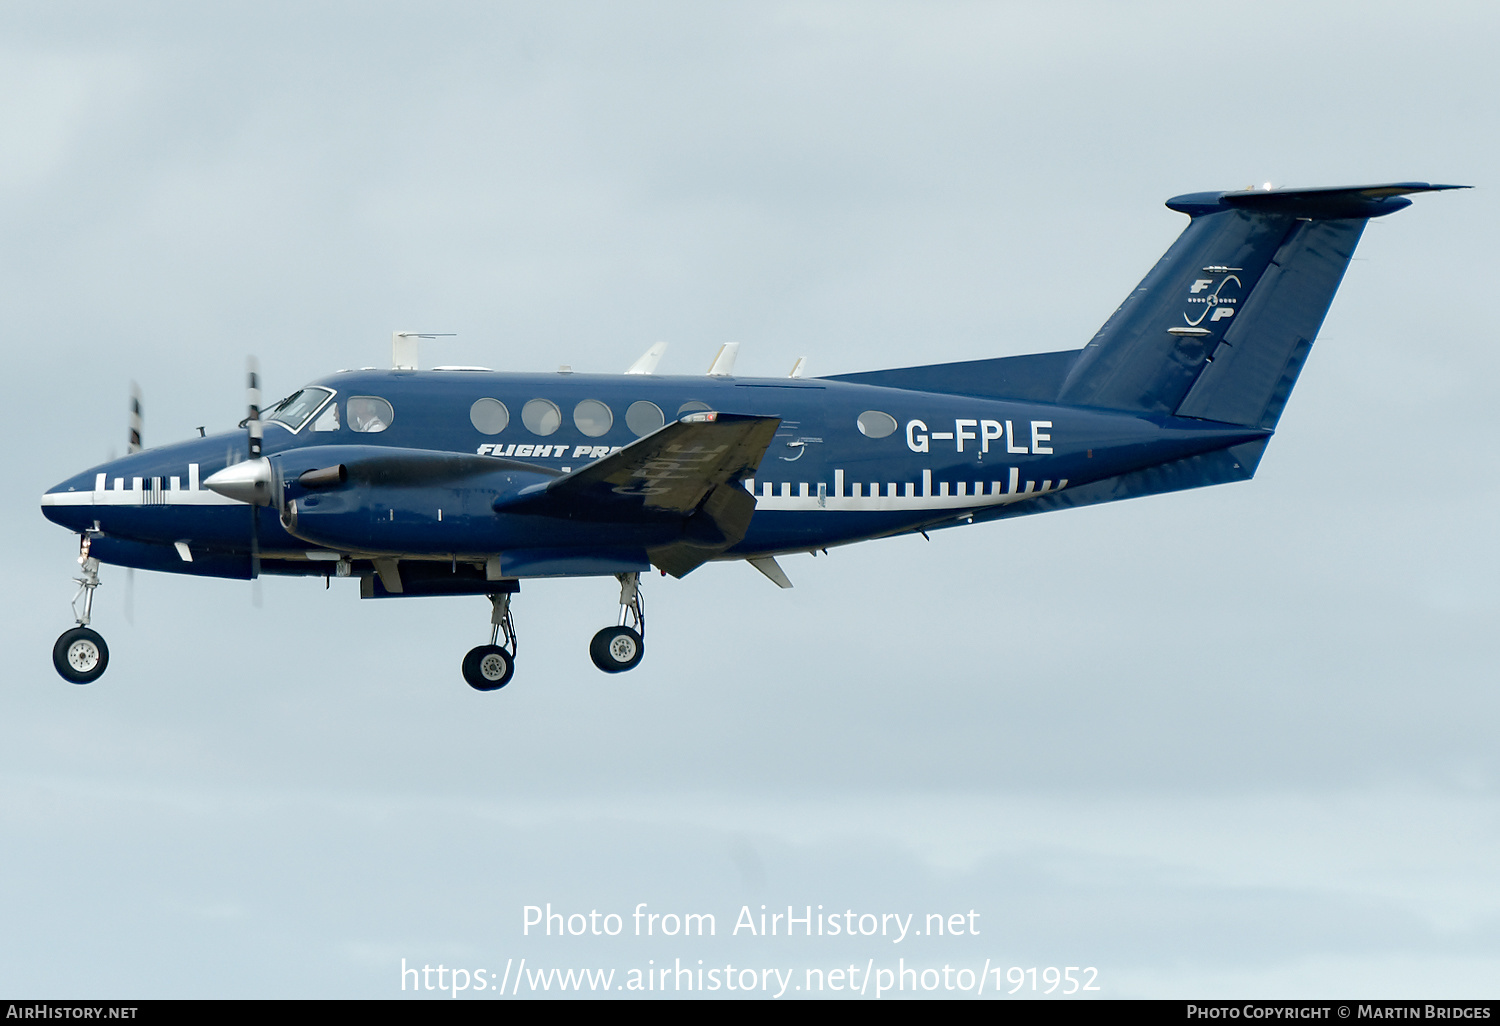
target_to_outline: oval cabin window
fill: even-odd
[[[612,412],[606,404],[596,400],[583,400],[575,406],[574,417],[575,426],[586,436],[597,438],[607,433],[612,426],[613,420]]]
[[[470,415],[471,422],[476,430],[486,435],[498,434],[508,426],[509,415],[506,406],[498,400],[491,398],[481,398],[471,406]]]
[[[649,401],[642,400],[632,403],[628,408],[626,414],[627,427],[637,436],[644,436],[661,428],[665,422],[663,411],[655,404]]]
[[[858,429],[866,436],[872,438],[883,438],[893,433],[897,428],[897,422],[892,416],[883,412],[870,410],[862,413],[857,418]]]
[[[524,426],[533,434],[546,436],[556,432],[562,423],[561,412],[555,404],[545,399],[538,398],[529,401],[523,406],[522,417]]]

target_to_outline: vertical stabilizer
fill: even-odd
[[[1172,413],[1182,401],[1214,348],[1260,280],[1295,222],[1290,216],[1263,217],[1230,208],[1196,215],[1175,243],[1083,349],[1062,386],[1058,402],[1115,409]]]
[[[1404,194],[1457,188],[1416,182],[1364,187],[1192,194],[1174,198],[1166,205],[1193,218],[1186,230],[1077,357],[1056,398],[1062,403],[1190,417],[1263,427],[1274,427],[1368,219],[1408,207]]]

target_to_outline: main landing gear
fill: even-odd
[[[514,671],[514,654],[518,647],[516,633],[510,607],[511,592],[488,595],[492,605],[492,631],[490,644],[474,648],[464,657],[462,671],[465,681],[478,691],[493,691],[504,687],[512,678]],[[498,644],[503,633],[505,645]]]
[[[470,686],[479,691],[496,691],[509,683],[513,675],[517,636],[511,610],[511,597],[518,590],[518,582],[508,580],[509,590],[488,595],[492,605],[492,630],[490,644],[476,647],[467,653],[462,664],[463,677]],[[639,585],[639,573],[616,574],[621,585],[619,623],[596,632],[590,644],[590,656],[597,667],[607,673],[618,673],[634,669],[643,659],[645,621]]]
[[[64,632],[56,641],[53,651],[54,666],[59,674],[66,680],[76,684],[88,684],[101,677],[107,668],[109,657],[108,647],[101,636],[89,628],[94,590],[101,585],[98,574],[99,561],[90,555],[91,536],[86,531],[81,537],[78,561],[82,569],[81,576],[73,579],[81,586],[71,602],[77,626]],[[83,611],[79,614],[78,601],[83,598]]]
[[[631,573],[616,575],[621,585],[619,622],[617,626],[604,628],[595,634],[590,645],[590,656],[597,667],[606,673],[618,673],[634,669],[643,659],[645,622],[639,587],[639,573]]]

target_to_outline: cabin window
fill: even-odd
[[[331,390],[319,387],[309,387],[299,390],[280,402],[264,415],[265,420],[280,423],[294,432],[299,431],[319,407],[333,394]]]
[[[897,428],[897,422],[892,416],[883,412],[870,410],[860,414],[857,419],[857,425],[862,434],[871,438],[883,438],[893,433]]]
[[[681,405],[676,413],[680,417],[689,413],[703,411],[708,411],[712,409],[708,404],[700,401],[688,401]]]
[[[507,407],[501,401],[491,398],[481,398],[471,406],[470,415],[471,422],[477,431],[486,435],[500,434],[508,425],[509,415]]]
[[[595,400],[583,400],[575,406],[574,417],[575,426],[587,437],[600,437],[609,431],[613,423],[612,411],[605,403]]]
[[[560,427],[562,420],[561,412],[555,404],[545,399],[537,398],[527,402],[522,409],[523,424],[533,434],[546,436],[556,432]]]
[[[628,408],[626,414],[627,427],[637,436],[644,436],[664,426],[665,418],[662,410],[652,402],[642,400],[632,403]]]
[[[394,416],[391,404],[382,398],[367,396],[352,396],[346,402],[347,423],[353,432],[376,433],[386,430],[393,422]]]

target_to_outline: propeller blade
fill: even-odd
[[[139,387],[135,382],[131,382],[128,430],[127,454],[139,452],[143,447],[143,418],[142,395]]]
[[[257,362],[253,356],[247,360],[247,390],[249,411],[247,421],[247,427],[249,438],[249,458],[253,460],[261,456],[263,432],[263,425],[260,419],[261,390]]]
[[[251,522],[250,541],[250,554],[251,558],[250,575],[252,580],[258,579],[260,575],[259,517],[259,507],[251,504],[250,509]]]
[[[247,423],[249,461],[260,461],[262,452],[263,426],[260,417],[261,393],[257,360],[252,356],[247,359],[247,400],[249,409]],[[260,575],[259,510],[253,503],[250,507],[251,525],[251,554],[250,573],[252,581],[257,581]],[[252,600],[259,607],[259,587],[253,587]]]

